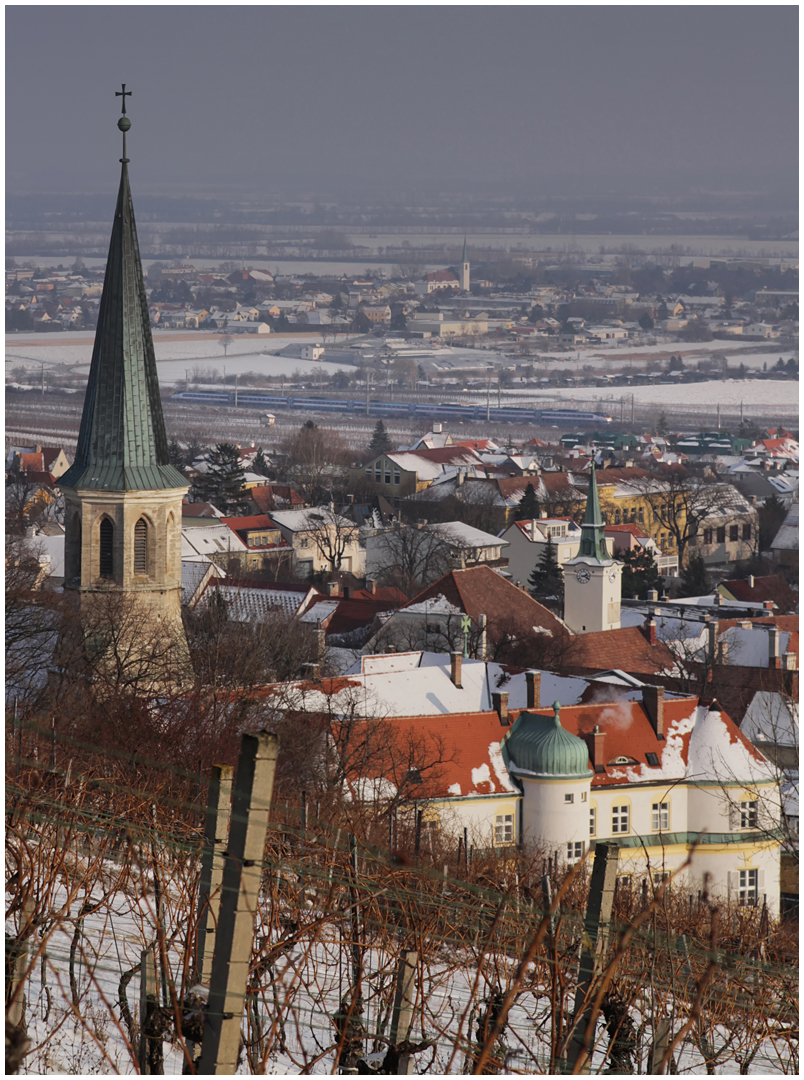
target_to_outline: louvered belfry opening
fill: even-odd
[[[100,524],[100,575],[104,577],[113,577],[114,573],[114,557],[113,553],[114,533],[114,527],[112,523],[108,518],[104,517]]]
[[[144,518],[140,518],[136,523],[134,531],[134,574],[147,574],[147,524]]]

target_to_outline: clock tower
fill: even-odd
[[[564,621],[575,634],[620,628],[621,583],[622,564],[610,558],[605,544],[604,525],[600,508],[595,468],[592,463],[586,509],[581,527],[582,533],[578,555],[564,563]]]

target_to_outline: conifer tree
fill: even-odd
[[[369,446],[370,450],[374,456],[384,453],[388,453],[392,448],[392,442],[381,419],[377,421]]]
[[[205,472],[199,472],[194,484],[195,493],[199,501],[210,502],[227,515],[236,515],[248,501],[243,485],[245,471],[241,462],[238,446],[230,443],[219,443],[210,452],[207,459]]]
[[[687,566],[682,568],[680,575],[681,586],[678,595],[683,597],[708,595],[711,589],[703,555],[692,553],[689,557]]]
[[[516,520],[530,520],[539,517],[540,511],[540,505],[532,482],[528,482],[519,505],[516,515]]]
[[[660,576],[654,553],[647,548],[639,547],[632,550],[627,550],[618,554],[618,558],[623,562],[622,580],[622,597],[628,599],[647,599],[647,594],[650,589],[658,589],[660,582]]]
[[[564,577],[562,568],[558,563],[556,550],[552,537],[548,536],[547,542],[544,546],[538,562],[531,573],[528,583],[531,596],[544,605],[556,610],[562,610],[564,597]]]
[[[259,447],[252,464],[252,470],[265,477],[268,477],[270,469],[268,462],[261,447]]]

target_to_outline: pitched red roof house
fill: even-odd
[[[303,508],[305,504],[304,498],[291,486],[269,483],[250,489],[249,495],[261,513],[269,513],[275,510]]]
[[[777,611],[784,614],[793,612],[798,605],[798,596],[779,574],[765,576],[723,580],[718,587],[718,592],[733,600],[748,603],[764,603],[772,600]]]

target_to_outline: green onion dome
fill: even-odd
[[[589,753],[587,745],[582,739],[566,731],[560,722],[560,703],[555,701],[553,717],[527,712],[521,713],[512,728],[505,745],[509,761],[518,771],[544,777],[558,777],[570,779],[586,778],[593,775],[589,767]]]

